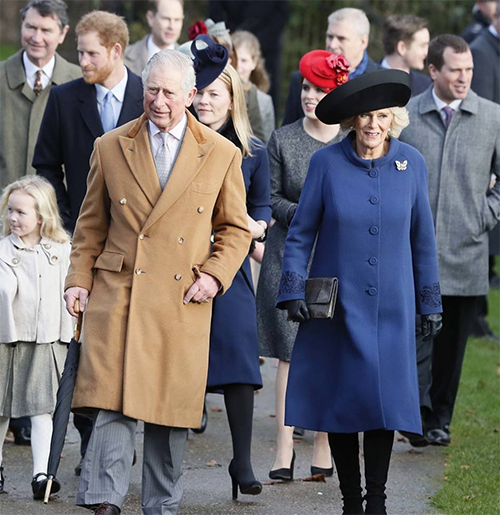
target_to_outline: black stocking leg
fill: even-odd
[[[254,401],[254,389],[253,385],[243,384],[232,384],[224,387],[224,397],[232,439],[233,447],[233,460],[231,468],[239,483],[242,487],[256,482],[251,463],[251,447]]]
[[[364,449],[365,467],[366,489],[367,493],[365,498],[367,502],[365,514],[373,515],[386,515],[385,501],[386,497],[385,492],[392,449],[394,438],[394,431],[377,430],[375,431],[369,431],[364,433]]]
[[[363,501],[361,493],[361,482],[359,458],[359,446],[358,433],[329,433],[328,437],[331,450],[338,476],[340,489],[343,497],[343,515],[354,515],[363,514]]]

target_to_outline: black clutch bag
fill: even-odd
[[[334,315],[338,289],[338,279],[334,277],[332,278],[311,278],[306,280],[306,288],[305,299],[311,318],[322,319],[332,319]]]

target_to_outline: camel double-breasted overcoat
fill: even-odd
[[[188,124],[172,173],[162,193],[151,152],[145,115],[97,139],[92,157],[87,192],[76,227],[66,288],[79,286],[90,290],[90,298],[84,318],[83,342],[73,405],[74,409],[97,408],[121,412],[128,417],[159,425],[178,427],[199,427],[206,386],[212,303],[183,303],[184,296],[201,270],[215,277],[221,282],[221,294],[226,291],[248,252],[251,238],[247,220],[240,151],[225,138],[200,124],[187,112]]]

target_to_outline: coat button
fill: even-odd
[[[177,274],[173,277],[176,278],[174,279],[178,281],[182,279],[182,275],[181,274]]]
[[[377,204],[379,202],[379,198],[377,196],[373,196],[370,198],[370,202],[373,204]]]
[[[376,178],[379,174],[377,170],[370,170],[369,175],[372,178]]]
[[[139,237],[140,240],[144,240],[145,237],[142,233]]]
[[[56,256],[52,256],[51,259],[52,262],[55,263],[58,261],[58,257]]]
[[[121,206],[122,205],[125,205],[127,203],[127,199],[126,198],[122,198],[120,201]]]
[[[376,265],[378,263],[378,259],[375,257],[370,257],[369,262],[370,265]]]
[[[136,270],[135,268],[135,273],[138,275],[140,275],[144,273],[142,269],[138,268]]]
[[[197,212],[201,214],[202,213],[204,212],[204,208],[205,207],[201,206],[197,208]]]
[[[178,242],[179,244],[183,244],[184,243],[184,239],[183,237],[179,237]]]
[[[45,244],[43,245],[45,249],[50,249],[51,247],[51,245],[47,244]]]
[[[19,259],[17,258],[13,258],[12,261],[13,264],[17,264],[19,263]]]
[[[370,296],[375,296],[377,293],[377,289],[375,288],[369,288],[367,291]]]
[[[376,226],[371,226],[369,230],[370,234],[375,235],[377,235],[379,231],[378,227]]]

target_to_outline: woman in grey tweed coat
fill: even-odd
[[[295,454],[293,448],[293,428],[284,426],[284,401],[291,355],[299,324],[287,320],[286,312],[275,308],[281,274],[283,255],[288,228],[296,209],[312,155],[318,150],[341,139],[338,126],[329,126],[322,123],[315,116],[315,107],[324,96],[338,85],[338,80],[346,80],[346,72],[337,66],[336,55],[325,51],[317,50],[308,53],[302,59],[299,66],[303,79],[301,99],[305,117],[273,132],[268,147],[271,181],[271,195],[274,223],[269,231],[257,291],[258,326],[261,356],[279,358],[279,363],[276,382],[276,417],[278,434],[276,459],[269,476],[273,479],[293,479],[293,465]],[[326,433],[316,433],[311,473],[333,474],[331,456]],[[321,75],[316,74],[320,69]]]

